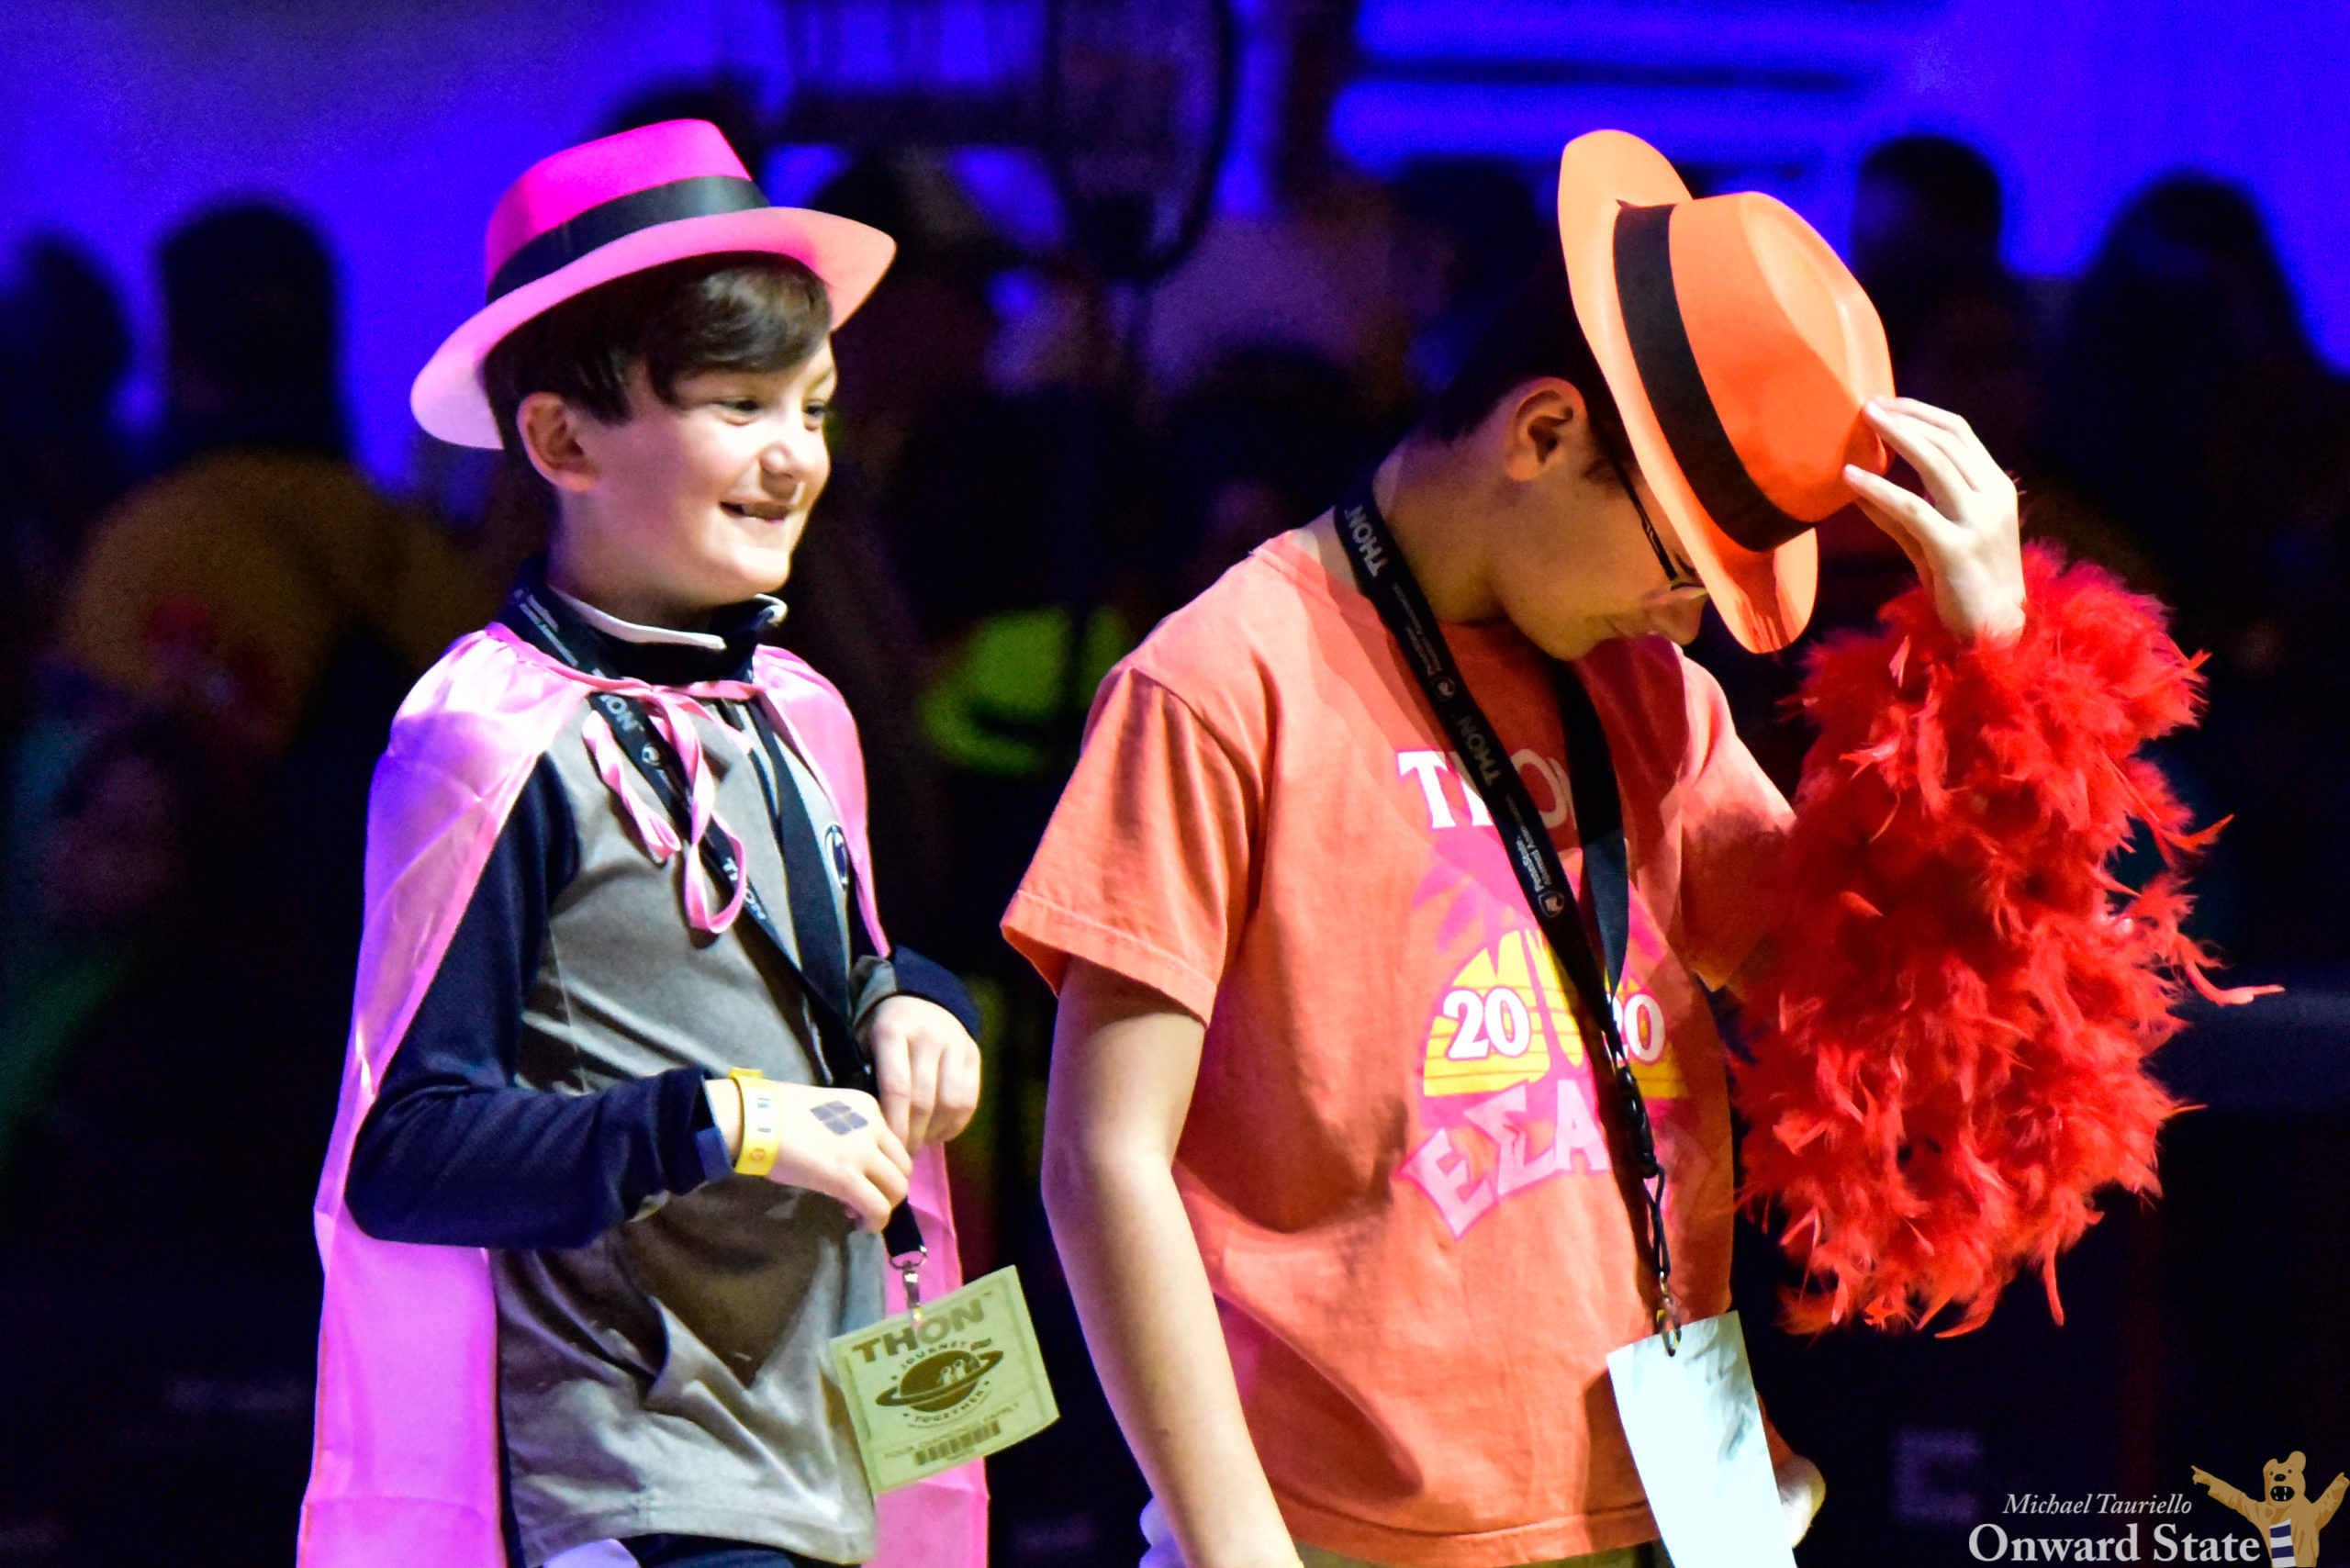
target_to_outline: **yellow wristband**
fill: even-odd
[[[764,1177],[773,1169],[779,1148],[780,1103],[773,1083],[756,1070],[735,1069],[728,1074],[738,1089],[742,1105],[742,1128],[740,1150],[733,1169],[739,1174]]]

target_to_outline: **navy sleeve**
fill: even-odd
[[[553,899],[577,872],[577,840],[567,801],[554,767],[543,757],[509,816],[450,944],[354,1142],[344,1199],[361,1230],[381,1240],[507,1249],[568,1249],[583,1246],[632,1215],[651,1195],[688,1192],[712,1172],[702,1132],[711,1126],[700,1071],[688,1067],[582,1095],[516,1087],[513,1081],[525,1002],[543,950]]]
[[[862,960],[858,971],[859,997],[856,1009],[856,1020],[860,1025],[874,1006],[893,995],[912,995],[931,1002],[948,1011],[976,1040],[981,1030],[981,1018],[976,1002],[957,976],[945,967],[907,947],[900,946],[886,959]]]

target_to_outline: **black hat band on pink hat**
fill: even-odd
[[[715,125],[679,119],[640,128],[564,150],[538,162],[511,185],[492,213],[485,238],[483,272],[487,301],[437,348],[410,387],[410,407],[426,432],[453,443],[497,449],[504,439],[482,383],[482,364],[492,349],[523,323],[602,284],[669,263],[720,254],[765,253],[789,257],[809,268],[823,285],[835,328],[849,318],[888,268],[895,242],[878,230],[832,214],[772,206]]]
[[[752,180],[721,174],[688,177],[614,197],[533,237],[502,263],[487,285],[486,303],[489,303],[631,233],[667,222],[765,208],[772,205]]]

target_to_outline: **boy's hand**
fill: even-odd
[[[2025,623],[2017,489],[1962,418],[1912,398],[1874,399],[1863,408],[1872,425],[1919,476],[1929,493],[1923,498],[1852,465],[1842,471],[1867,515],[1904,548],[1930,590],[1943,625],[1964,641],[2011,642]]]
[[[1790,1453],[1785,1461],[1774,1467],[1774,1477],[1791,1546],[1801,1543],[1827,1495],[1826,1479],[1816,1464],[1800,1455]]]
[[[888,997],[872,1009],[863,1029],[864,1041],[876,1069],[881,1111],[890,1128],[909,1151],[953,1139],[968,1124],[976,1109],[980,1087],[980,1059],[977,1044],[952,1014],[934,1003],[910,994]]]
[[[820,1192],[843,1202],[861,1230],[878,1232],[907,1193],[912,1159],[901,1138],[887,1125],[874,1098],[859,1091],[781,1082],[774,1085],[780,1110],[778,1152],[766,1178],[778,1183]]]

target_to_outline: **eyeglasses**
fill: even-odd
[[[1706,593],[1705,586],[1692,566],[1677,561],[1667,552],[1621,460],[1612,453],[1607,454],[1609,463],[1633,506],[1644,536],[1666,578],[1666,592],[1676,596],[1697,597]]]

